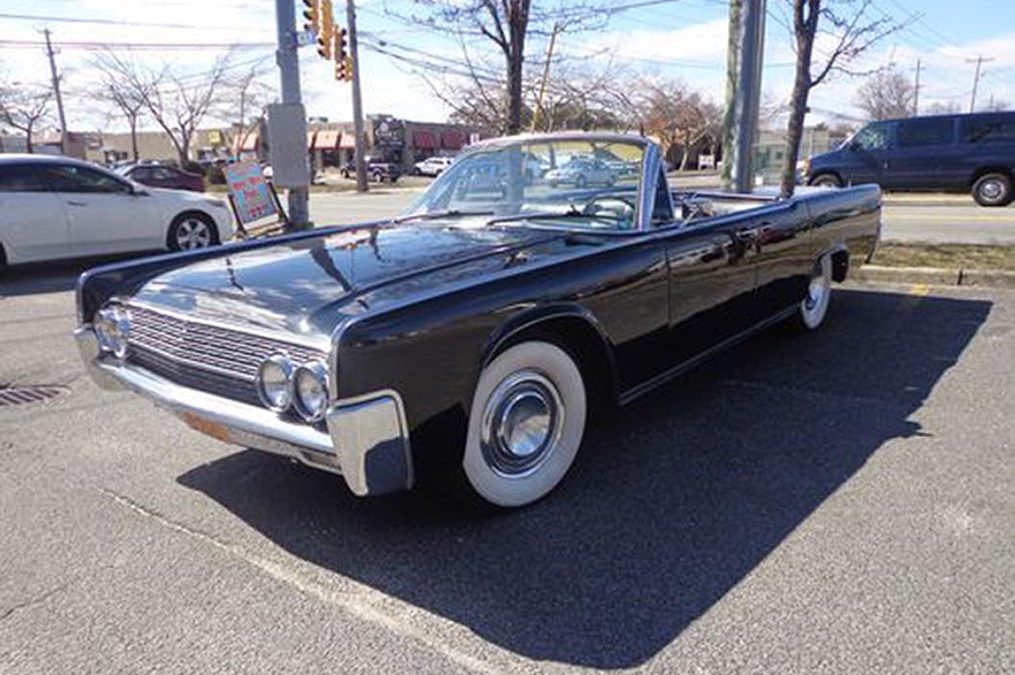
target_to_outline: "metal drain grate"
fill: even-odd
[[[8,385],[0,384],[0,408],[5,407],[35,403],[55,398],[69,391],[69,387],[61,385]]]

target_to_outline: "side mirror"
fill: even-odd
[[[134,196],[148,196],[151,194],[146,190],[139,187],[133,187],[131,194]]]

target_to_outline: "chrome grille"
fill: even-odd
[[[235,330],[187,320],[138,306],[129,305],[130,325],[128,360],[154,371],[179,384],[249,402],[257,401],[252,385],[260,365],[267,357],[280,353],[287,353],[296,364],[317,359],[326,360],[326,353],[313,348]],[[207,378],[201,376],[202,371],[209,374]]]

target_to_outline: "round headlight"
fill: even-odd
[[[317,422],[323,418],[327,408],[329,397],[328,369],[321,361],[313,361],[297,368],[294,378],[294,404],[297,412],[308,422]]]
[[[126,356],[130,329],[130,321],[128,311],[122,307],[113,305],[100,310],[96,313],[94,324],[98,342],[101,350],[121,359]]]
[[[289,408],[292,402],[292,381],[294,366],[287,356],[279,354],[270,357],[263,362],[259,368],[256,380],[256,386],[260,399],[265,406],[274,411],[281,412]]]

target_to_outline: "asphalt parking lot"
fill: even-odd
[[[532,508],[497,517],[477,517],[431,495],[411,493],[365,502],[349,494],[340,478],[205,438],[132,395],[100,391],[86,378],[69,335],[75,321],[70,283],[79,268],[55,266],[14,271],[0,283],[0,383],[57,385],[67,390],[47,402],[0,408],[0,671],[13,673],[154,672],[534,672],[635,668],[650,672],[1014,672],[1015,668],[1015,367],[1015,292],[850,285],[837,291],[825,329],[807,337],[771,330],[601,423],[561,490]]]

